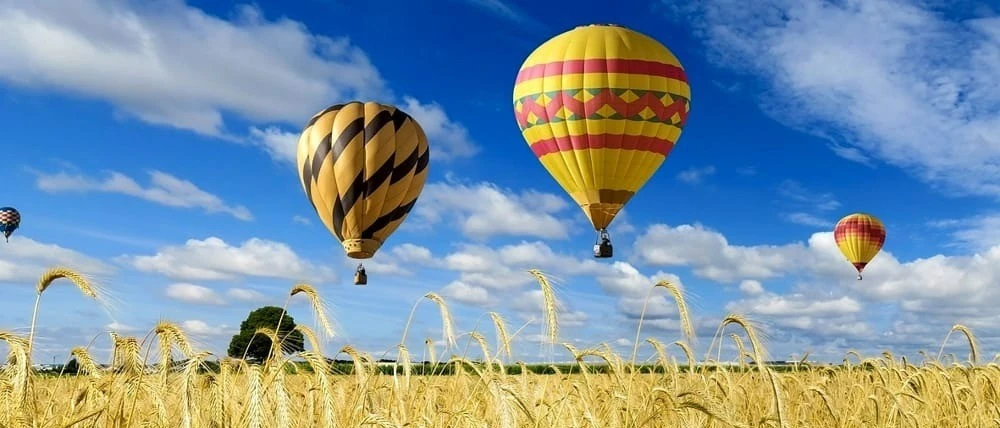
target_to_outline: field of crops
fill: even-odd
[[[652,338],[641,341],[659,356],[651,364],[633,365],[633,355],[618,356],[607,345],[588,350],[559,345],[573,366],[552,366],[545,375],[524,365],[500,365],[514,339],[500,314],[490,313],[496,347],[478,330],[467,333],[477,352],[439,361],[432,341],[424,352],[431,357],[428,364],[413,364],[407,347],[398,346],[398,365],[383,366],[348,345],[341,349],[353,362],[342,368],[315,351],[321,348],[315,331],[302,325],[296,327],[307,338],[307,350],[291,355],[275,352],[261,365],[193,350],[182,329],[162,321],[146,339],[111,334],[115,345],[112,361],[99,365],[83,346],[72,351],[80,370],[73,376],[47,376],[32,372],[30,358],[34,326],[27,337],[0,331],[10,351],[0,377],[0,425],[7,427],[334,427],[374,426],[395,427],[892,427],[984,427],[1000,425],[1000,367],[996,363],[980,364],[974,335],[962,325],[955,327],[970,343],[969,362],[928,360],[915,364],[887,353],[871,359],[849,354],[841,366],[817,366],[801,363],[780,371],[764,364],[766,358],[753,324],[736,314],[722,319],[715,347],[724,339],[734,341],[742,357],[729,366],[694,358],[689,347],[693,332],[681,291],[666,281],[650,287],[671,294],[678,306],[684,336],[669,345]],[[56,280],[66,279],[91,298],[101,297],[85,277],[58,267],[46,273],[37,284],[36,316],[43,292]],[[558,316],[554,294],[544,275],[533,270],[546,300],[546,325],[550,339],[558,340]],[[332,334],[321,297],[310,285],[297,284],[287,297],[306,296],[322,325],[318,334]],[[433,292],[424,297],[439,307],[445,334],[452,344],[456,339],[447,303]],[[683,350],[688,361],[674,361],[664,349],[671,345]],[[262,329],[257,333],[281,343],[274,330]]]

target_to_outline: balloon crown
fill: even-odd
[[[603,24],[591,24],[578,26],[577,28],[591,27],[594,26],[603,26],[612,27],[627,28],[622,25],[617,24],[605,23]]]

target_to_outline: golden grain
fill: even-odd
[[[500,313],[490,312],[497,338],[496,357],[491,356],[486,337],[479,331],[464,332],[480,347],[484,363],[453,355],[441,354],[444,364],[439,368],[433,340],[424,341],[436,376],[417,372],[403,341],[397,345],[399,357],[391,372],[385,374],[369,355],[348,344],[339,350],[351,358],[353,373],[340,374],[322,354],[322,345],[310,328],[297,325],[311,349],[288,356],[276,349],[260,366],[241,359],[221,358],[217,372],[206,370],[212,354],[194,349],[179,326],[163,320],[148,340],[111,334],[113,350],[107,369],[96,361],[85,346],[71,350],[80,370],[76,376],[42,377],[31,370],[30,339],[0,330],[0,341],[7,343],[7,363],[0,371],[0,426],[7,427],[307,427],[381,426],[386,427],[622,427],[761,427],[996,426],[1000,413],[1000,367],[995,360],[980,366],[978,342],[969,328],[956,324],[949,333],[962,332],[970,346],[969,364],[926,358],[916,365],[887,351],[869,359],[851,350],[840,367],[806,363],[808,353],[781,374],[767,364],[760,330],[749,320],[736,314],[725,317],[717,334],[721,353],[723,330],[732,324],[742,329],[741,335],[729,334],[737,349],[736,365],[728,366],[721,361],[697,361],[692,353],[693,329],[681,318],[681,339],[674,342],[686,356],[688,370],[683,372],[658,337],[646,338],[655,354],[654,370],[635,368],[605,344],[579,350],[571,344],[562,344],[575,366],[549,365],[552,375],[530,374],[528,365],[518,361],[519,374],[510,374],[494,360],[504,353],[511,357],[510,345],[521,329],[509,336]],[[533,272],[544,291],[547,339],[558,338],[555,297],[541,272]],[[445,340],[452,347],[456,336],[446,301],[434,292],[423,297],[439,306]],[[154,344],[159,345],[159,366],[147,367],[140,350]],[[683,319],[688,315],[680,290],[671,291]],[[275,329],[264,328],[257,331],[280,347]],[[172,371],[174,348],[187,359]],[[309,287],[289,294],[303,293],[320,302],[319,295]],[[395,375],[398,364],[403,366],[403,381]],[[755,364],[745,365],[746,356]],[[750,346],[744,350],[743,336]]]

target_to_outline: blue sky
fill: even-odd
[[[66,263],[94,277],[110,296],[110,313],[62,283],[44,293],[35,358],[63,360],[71,347],[91,342],[99,355],[108,348],[108,329],[142,337],[161,318],[183,325],[203,347],[221,354],[243,317],[259,304],[281,305],[292,283],[305,279],[321,290],[340,325],[326,352],[350,343],[379,357],[397,344],[411,306],[431,290],[449,300],[459,333],[478,328],[492,338],[487,311],[503,313],[512,331],[532,320],[515,342],[516,359],[539,361],[540,295],[526,269],[536,267],[560,279],[562,339],[582,349],[604,342],[628,353],[643,297],[656,279],[680,282],[689,295],[702,353],[726,313],[742,313],[761,324],[775,359],[811,352],[812,358],[839,361],[847,350],[909,352],[937,349],[952,323],[964,323],[980,336],[987,357],[1000,350],[999,232],[1000,142],[1000,8],[988,3],[882,0],[840,2],[767,0],[754,12],[738,1],[714,0],[681,7],[665,2],[584,3],[573,9],[506,0],[448,0],[427,4],[303,1],[291,6],[269,1],[241,5],[218,2],[87,0],[61,6],[0,0],[0,105],[4,152],[0,203],[22,211],[22,227],[0,251],[0,328],[27,333],[36,278],[48,267]],[[577,25],[609,22],[628,26],[664,42],[684,64],[692,89],[692,114],[675,150],[611,227],[617,256],[609,261],[589,258],[594,231],[533,156],[519,133],[510,104],[514,76],[533,47]],[[293,167],[297,131],[309,116],[330,104],[354,98],[394,103],[415,116],[429,134],[432,156],[428,183],[413,213],[368,265],[369,287],[351,286],[353,264],[310,209]],[[853,211],[873,212],[888,225],[888,240],[860,283],[834,246],[831,230],[836,219]],[[673,303],[654,293],[642,333],[668,343],[681,337]],[[407,345],[416,355],[426,337],[442,338],[438,312],[426,301],[418,309]],[[295,297],[289,311],[300,322],[313,322],[307,303]]]

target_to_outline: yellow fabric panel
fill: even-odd
[[[327,182],[323,175],[331,172],[335,174],[335,186],[325,186],[321,188],[329,188],[333,199],[347,195],[355,179],[365,169],[364,133],[358,133],[348,144],[338,159],[334,161],[332,156],[328,157],[329,168],[325,165],[318,178],[319,183]],[[363,228],[362,219],[364,206],[363,201],[355,204],[346,213],[341,231],[345,239],[359,239]],[[352,105],[344,108],[335,119],[332,133],[334,144],[350,123],[365,116],[365,105]]]
[[[396,133],[395,168],[398,168],[409,157],[414,154],[419,155],[418,151],[420,142],[415,125],[416,122],[409,121],[402,126]],[[412,177],[412,171],[398,181],[388,186],[388,190],[385,196],[385,200],[383,208],[380,212],[380,216],[388,214],[388,212],[402,204],[410,185]]]
[[[621,119],[585,119],[561,122],[531,127],[523,131],[522,136],[531,144],[539,141],[570,136],[574,137],[607,133],[614,135],[622,134],[632,136],[656,137],[663,135],[680,135],[680,128],[669,124]],[[623,128],[625,132],[613,132]],[[560,125],[564,123],[572,123],[575,125]]]
[[[615,58],[622,59],[632,59],[659,62],[680,66],[679,60],[657,41],[645,35],[622,27],[595,25],[588,25],[575,28],[554,37],[536,49],[524,62],[524,67],[551,62],[556,58],[560,60]],[[664,55],[665,50],[668,54]]]
[[[298,145],[297,156],[298,173],[300,178],[300,183],[305,191],[306,184],[303,175],[303,165],[311,165],[314,153],[316,148],[308,133],[303,133],[300,137]],[[332,220],[332,215],[331,202],[323,199],[319,192],[312,191],[311,203],[313,204],[317,213],[325,227],[332,232],[334,228]],[[315,178],[309,176],[308,180],[312,189],[317,188]]]
[[[391,123],[378,129],[374,136],[365,136],[369,140],[365,145],[365,167],[364,178],[366,182],[374,180],[374,176],[389,163],[396,163],[391,159],[397,151],[397,140],[394,127]],[[373,189],[371,193],[365,196],[362,204],[364,208],[361,214],[362,231],[369,228],[379,217],[395,208],[384,204],[390,186],[388,178],[379,185]],[[376,104],[372,103],[366,106],[366,129],[371,126],[374,118],[383,111],[394,113],[395,109],[385,110]]]
[[[637,192],[664,160],[665,156],[647,151],[618,149],[599,148],[556,152],[541,157],[540,161],[567,193],[601,189],[622,190]],[[594,169],[602,174],[603,185],[599,186],[588,185],[580,186],[565,168],[567,155],[572,162],[579,158],[597,159],[601,161],[594,164],[605,165],[604,159],[639,159],[635,162],[615,161],[616,169],[603,167]],[[594,203],[599,201],[588,201]]]

